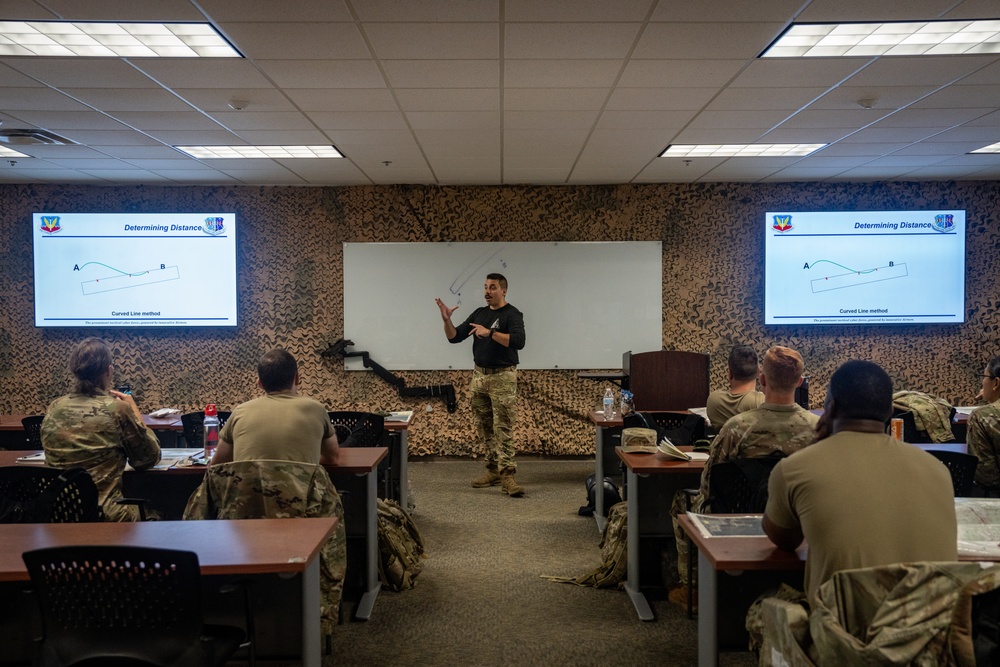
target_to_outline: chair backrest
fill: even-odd
[[[26,436],[24,446],[16,449],[33,450],[39,450],[43,449],[41,437],[41,425],[45,415],[33,415],[24,417],[20,420]]]
[[[975,455],[957,452],[933,450],[927,450],[931,454],[943,462],[950,472],[956,497],[968,497],[972,491],[974,478],[979,459]]]
[[[705,420],[696,415],[679,412],[637,412],[623,418],[623,428],[650,428],[657,431],[657,439],[668,438],[675,445],[683,446],[692,444],[697,440],[705,438],[706,434]]]
[[[197,641],[203,627],[199,563],[196,553],[155,548],[116,546],[65,546],[25,552],[23,556],[40,606],[44,635],[41,648],[42,664],[70,664],[86,659],[114,656],[123,659],[147,660],[156,665],[177,664],[189,647]]]
[[[384,417],[373,413],[350,411],[332,411],[327,414],[337,433],[338,440],[341,446],[373,447],[386,445],[386,432],[384,428]]]
[[[762,513],[766,506],[768,496],[767,487],[769,476],[775,465],[785,456],[781,452],[776,452],[770,456],[732,459],[712,466],[709,481],[709,501],[712,513]]]
[[[705,405],[709,394],[709,354],[671,350],[660,350],[634,354],[627,351],[623,356],[623,372],[629,376],[629,387],[633,394],[634,409],[638,411],[655,411],[684,410]]]
[[[0,523],[67,523],[100,521],[101,516],[96,485],[87,471],[82,468],[56,469],[30,465],[0,467]]]
[[[204,412],[192,412],[181,415],[184,439],[188,447],[202,447],[204,444],[203,440],[204,436],[203,428]],[[219,411],[218,414],[220,431],[231,415],[231,411]]]

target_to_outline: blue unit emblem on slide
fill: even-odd
[[[43,233],[50,234],[58,232],[63,228],[60,225],[60,216],[41,216],[41,224],[39,228]]]
[[[214,235],[219,235],[225,232],[224,221],[223,217],[209,217],[205,219],[203,229],[207,234]]]
[[[952,232],[955,228],[954,218],[953,214],[940,214],[935,216],[933,224],[934,229],[941,232]]]
[[[776,215],[772,217],[774,221],[771,228],[780,233],[791,231],[793,228],[791,220],[792,220],[792,215]]]

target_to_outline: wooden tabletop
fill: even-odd
[[[625,453],[621,447],[616,447],[615,451],[619,458],[636,474],[665,474],[700,473],[704,468],[704,461],[683,461],[668,457],[661,453]],[[681,451],[691,452],[693,448],[689,446],[680,446]]]
[[[148,415],[143,415],[143,422],[153,430],[176,431],[183,431],[183,427],[178,413],[161,418],[155,418]],[[15,414],[13,415],[0,415],[0,431],[24,431],[21,419],[30,415]]]
[[[295,573],[303,572],[337,524],[338,518],[294,518],[221,521],[167,521],[132,523],[32,524],[0,524],[0,581],[25,581],[29,578],[21,556],[22,552],[41,548],[70,545],[114,545],[158,547],[197,552],[202,573],[207,575],[218,574]]]
[[[333,474],[364,474],[373,471],[387,454],[388,450],[384,447],[351,447],[341,448],[338,465],[325,465],[326,470]],[[163,470],[144,471],[138,474],[175,475],[173,474],[188,475],[195,474],[204,475],[205,466],[186,466],[184,467],[175,467]],[[17,461],[19,457],[27,456],[38,453],[37,451],[0,451],[0,466],[19,465]],[[188,451],[195,452],[198,450],[193,448]],[[137,474],[132,471],[125,474]]]

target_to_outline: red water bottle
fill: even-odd
[[[208,404],[205,409],[203,422],[204,442],[204,459],[206,464],[210,463],[218,445],[219,433],[219,422],[216,404]]]

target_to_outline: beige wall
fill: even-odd
[[[439,399],[400,401],[394,390],[370,373],[346,373],[338,362],[319,358],[319,353],[343,334],[342,243],[346,241],[499,241],[662,240],[663,244],[663,343],[667,348],[711,352],[713,386],[723,385],[727,352],[734,343],[748,343],[762,350],[775,342],[800,349],[812,377],[812,403],[820,405],[829,374],[845,359],[866,357],[885,366],[898,388],[923,390],[958,404],[969,404],[977,388],[974,375],[999,351],[1000,184],[995,182],[933,183],[686,184],[558,187],[448,187],[392,186],[331,188],[187,187],[168,188],[23,185],[0,186],[0,413],[37,413],[69,386],[66,360],[73,343],[89,335],[102,335],[114,344],[118,379],[131,381],[144,410],[173,406],[188,411],[213,400],[226,409],[255,395],[255,359],[272,346],[286,346],[300,360],[305,392],[336,409],[434,409],[420,415],[410,439],[413,454],[472,454],[466,372],[402,372],[409,385],[454,383],[459,396],[459,412],[449,415]],[[235,211],[238,215],[241,325],[237,331],[40,330],[33,328],[30,214],[41,210],[94,212]],[[765,328],[762,322],[762,217],[767,210],[896,210],[913,208],[963,208],[967,210],[967,323],[960,326]],[[581,414],[601,401],[602,385],[576,379],[574,371],[523,371],[520,375],[519,419],[516,437],[520,451],[581,455],[592,451],[593,433]],[[593,307],[598,328],[600,308],[581,297],[581,308]],[[515,289],[544,289],[544,285],[522,286],[509,276]],[[434,303],[428,303],[427,317],[438,317]]]

